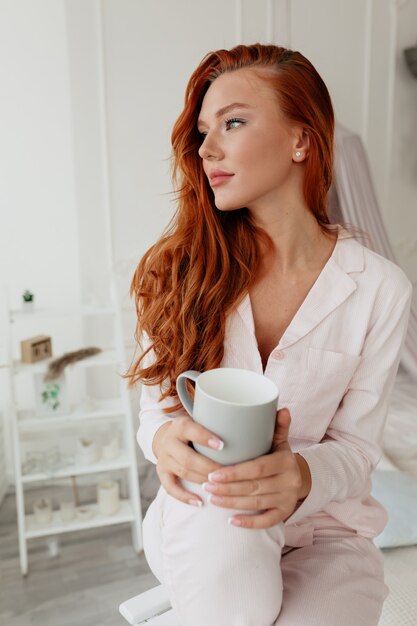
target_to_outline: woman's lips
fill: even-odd
[[[210,185],[211,187],[215,187],[223,184],[229,180],[234,174],[219,173],[214,175],[210,177],[209,182],[210,180]]]

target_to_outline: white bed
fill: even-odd
[[[417,626],[417,385],[410,376],[400,370],[393,392],[384,435],[384,456],[375,473],[374,486],[374,494],[382,503],[388,511],[390,518],[385,531],[375,540],[384,554],[386,583],[390,590],[390,594],[385,602],[379,626]]]
[[[390,594],[384,604],[382,615],[380,621],[379,626],[417,626],[417,546],[410,546],[383,550],[385,565],[385,580],[390,590]]]

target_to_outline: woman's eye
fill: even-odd
[[[240,119],[236,118],[232,118],[225,121],[226,128],[227,130],[235,128],[237,128],[242,124],[244,124],[244,121]]]

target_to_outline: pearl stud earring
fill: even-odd
[[[302,156],[302,153],[299,151],[298,150],[295,154],[296,157],[298,157]]]

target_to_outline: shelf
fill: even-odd
[[[50,535],[58,534],[66,532],[70,532],[92,528],[130,522],[134,521],[135,517],[130,500],[122,500],[120,510],[115,514],[111,516],[104,516],[99,514],[97,504],[85,505],[94,510],[95,513],[91,519],[85,520],[75,519],[68,522],[63,522],[60,517],[60,510],[53,511],[53,516],[52,520],[48,525],[42,526],[38,525],[33,514],[29,515],[25,515],[25,538],[30,539]]]
[[[116,313],[116,308],[112,307],[82,306],[68,307],[52,307],[36,308],[32,311],[28,311],[21,309],[14,309],[9,312],[11,322],[18,321],[27,321],[31,319],[41,319],[59,317],[90,316],[112,315]]]
[[[99,353],[76,362],[67,366],[67,368],[74,367],[84,369],[98,366],[121,365],[122,361],[118,353],[115,349],[106,349],[108,350],[103,350]],[[20,361],[14,361],[13,368],[15,374],[28,373],[42,373],[47,371],[50,362],[64,355],[59,355],[33,363],[23,363]]]
[[[97,302],[84,306],[78,301],[68,306],[35,307],[32,311],[17,308],[7,312],[7,353],[1,360],[0,366],[7,374],[10,399],[11,430],[14,460],[17,468],[15,485],[18,526],[20,567],[23,576],[28,573],[28,556],[27,541],[32,538],[49,536],[86,529],[131,522],[133,545],[136,551],[142,550],[141,507],[131,405],[123,381],[123,374],[127,369],[126,343],[124,339],[124,323],[116,289],[112,286],[110,300]],[[72,476],[89,476],[89,482],[99,482],[100,475],[116,473],[127,480],[128,490],[118,512],[112,516],[99,515],[97,503],[89,505],[94,513],[91,519],[77,519],[67,522],[63,521],[59,510],[54,511],[50,523],[39,526],[33,514],[26,514],[28,491],[37,483],[47,486],[49,480],[58,489],[60,484],[67,489]],[[44,387],[42,380],[51,362],[69,353],[64,351],[65,344],[50,358],[27,364],[21,362],[18,343],[24,336],[47,334],[48,323],[54,329],[53,342],[65,339],[73,324],[79,331],[88,320],[85,331],[91,331],[91,344],[101,348],[100,353],[72,363],[64,368],[67,403],[57,406],[64,413],[56,413],[44,404],[42,394]],[[105,460],[101,457],[93,464],[81,465],[70,442],[90,431],[102,435],[111,427],[117,427],[123,447],[116,459]],[[85,396],[90,383],[94,383],[97,398]],[[23,461],[26,453],[28,461],[32,458],[34,463]],[[49,455],[48,444],[55,446]],[[60,458],[53,452],[60,449]],[[29,450],[35,454],[31,457],[27,454]],[[54,454],[57,462],[54,467]],[[4,362],[7,355],[9,362]]]
[[[22,474],[22,483],[31,483],[46,480],[51,480],[73,476],[92,474],[128,468],[130,466],[126,451],[122,451],[116,459],[109,461],[99,461],[93,464],[87,465],[80,465],[78,464],[61,468],[50,472],[41,472],[29,474]]]
[[[20,432],[27,431],[39,428],[48,428],[51,426],[70,426],[74,423],[80,421],[94,420],[94,419],[115,417],[123,415],[126,411],[125,407],[121,398],[117,398],[106,400],[95,400],[96,407],[91,410],[87,410],[80,407],[74,407],[70,413],[55,416],[37,417],[29,411],[18,411],[18,424]]]

